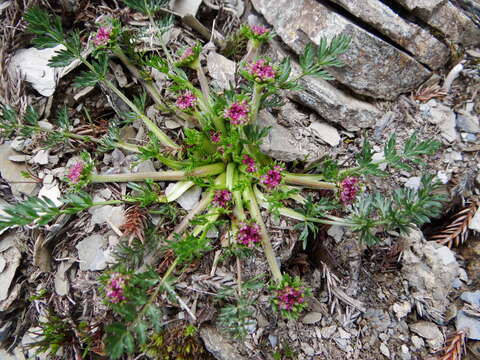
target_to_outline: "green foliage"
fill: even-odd
[[[180,264],[181,263],[188,263],[195,259],[199,257],[205,252],[211,249],[209,244],[209,240],[206,236],[206,231],[201,236],[187,235],[183,237],[179,236],[176,236],[176,240],[168,242],[168,247],[173,250]]]
[[[64,41],[64,34],[60,18],[56,16],[51,17],[47,12],[37,7],[32,7],[25,12],[24,18],[28,24],[26,31],[36,36],[32,42],[39,48],[50,48],[56,46]]]
[[[157,12],[168,5],[169,0],[122,0],[126,5],[133,9],[143,13],[146,15],[152,16]]]
[[[2,113],[0,120],[0,130],[2,130],[2,134],[7,138],[14,134],[17,129],[19,125],[17,119],[17,114],[15,110],[11,106],[7,105],[3,105],[0,109]]]
[[[138,206],[143,207],[147,207],[159,201],[159,194],[161,190],[159,185],[150,180],[146,180],[143,185],[135,183],[128,183],[128,187],[134,191],[131,196],[127,197],[130,201],[138,203]]]

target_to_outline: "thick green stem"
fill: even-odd
[[[277,263],[275,254],[264,222],[255,196],[250,185],[244,191],[243,196],[246,202],[251,216],[260,227],[261,236],[263,249],[272,274],[275,281],[279,282],[282,280],[282,276],[281,271]]]
[[[218,175],[224,171],[225,167],[225,163],[217,163],[198,167],[188,171],[184,170],[138,173],[122,174],[100,175],[95,174],[91,176],[91,182],[94,183],[117,182],[137,182],[149,179],[156,181],[174,181],[187,180],[188,177],[202,177]]]
[[[305,187],[316,189],[334,190],[337,189],[336,184],[327,182],[320,181],[314,177],[307,175],[300,175],[288,173],[284,173],[283,176],[284,181],[289,184],[299,185]]]
[[[263,87],[263,85],[257,84],[254,85],[253,98],[253,103],[251,113],[251,124],[256,125],[256,123],[260,107]]]
[[[210,97],[208,81],[206,77],[202,67],[200,63],[196,68],[196,70],[198,78],[202,92],[204,99],[204,100],[208,105],[210,102]]]

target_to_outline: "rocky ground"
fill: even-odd
[[[277,255],[290,274],[300,275],[313,290],[308,310],[298,321],[284,321],[271,311],[266,294],[255,294],[255,315],[245,341],[232,340],[216,326],[216,310],[211,294],[237,278],[237,263],[220,261],[221,247],[201,260],[176,285],[188,308],[195,313],[204,351],[198,358],[235,359],[456,359],[447,347],[465,335],[464,359],[480,359],[480,240],[475,236],[480,230],[479,189],[480,109],[480,3],[476,0],[318,0],[215,0],[175,1],[172,9],[181,16],[169,35],[173,46],[211,41],[203,59],[211,79],[221,88],[235,77],[236,50],[243,45],[234,41],[230,52],[218,45],[233,35],[241,22],[271,26],[279,36],[263,51],[274,59],[298,55],[307,42],[318,43],[320,37],[344,33],[352,37],[350,50],[341,57],[346,66],[332,69],[333,82],[309,78],[303,81],[304,91],[283,94],[287,103],[273,112],[261,112],[261,121],[272,129],[261,150],[281,161],[314,164],[328,155],[346,166],[352,165],[365,135],[370,139],[380,160],[385,140],[395,133],[400,146],[415,131],[421,139],[437,139],[444,145],[428,163],[411,172],[387,169],[391,176],[367,180],[385,194],[394,187],[418,187],[421,173],[433,172],[444,185],[443,192],[449,196],[443,217],[405,237],[393,232],[383,234],[383,241],[375,246],[361,245],[349,230],[336,226],[323,228],[305,252],[297,242],[298,234],[289,220],[267,219]],[[0,236],[0,360],[36,358],[28,344],[39,339],[35,331],[49,310],[67,318],[97,323],[110,319],[99,295],[97,276],[114,261],[113,252],[121,238],[126,209],[121,206],[103,206],[74,217],[62,217],[45,229],[8,230]],[[0,102],[24,109],[27,103],[40,108],[45,128],[58,105],[65,104],[75,113],[77,132],[87,134],[105,131],[105,123],[124,105],[102,88],[78,89],[71,87],[72,76],[80,71],[77,67],[53,70],[46,65],[53,51],[31,49],[21,19],[24,8],[36,2],[27,0],[0,3],[0,19],[7,25],[2,29]],[[65,189],[61,180],[66,169],[75,162],[80,144],[43,150],[36,138],[5,139],[0,147],[1,205],[7,205],[30,195],[46,196],[56,202]],[[59,1],[45,1],[62,17],[91,30],[100,16],[117,16],[132,27],[146,26],[146,20],[114,1]],[[160,165],[151,161],[135,164],[136,156],[117,149],[96,160],[100,172],[153,171]],[[248,278],[269,272],[261,256],[242,260],[243,277]],[[114,199],[127,190],[122,184],[91,188],[96,199]],[[152,106],[146,114],[174,135],[182,125],[164,117]],[[188,314],[165,299],[166,322],[182,322],[191,319]],[[200,200],[200,188],[193,188],[177,201],[179,209],[190,210]],[[124,68],[112,65],[111,75],[126,91],[135,85]],[[142,141],[146,132],[135,122],[122,136]],[[172,227],[159,216],[151,221],[165,230]],[[215,30],[211,38],[198,33],[202,26]],[[67,348],[59,359],[74,358]],[[156,48],[147,36],[144,47]],[[103,358],[98,353],[92,352],[86,358]],[[31,173],[27,180],[21,173]]]

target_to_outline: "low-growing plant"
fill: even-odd
[[[86,37],[77,30],[65,35],[60,19],[35,6],[25,13],[28,32],[35,35],[34,44],[40,48],[64,45],[48,63],[53,67],[64,67],[78,60],[87,70],[75,80],[75,86],[94,86],[100,83],[118,96],[131,110],[120,120],[115,120],[104,138],[74,134],[66,108],[59,110],[55,129],[48,130],[38,124],[39,117],[33,107],[28,107],[21,120],[10,106],[3,106],[0,127],[6,136],[28,137],[40,133],[46,135],[48,147],[76,140],[96,144],[99,152],[117,148],[137,154],[140,161],[149,159],[161,162],[168,170],[140,173],[96,174],[94,161],[88,152],[67,171],[66,179],[73,191],[64,196],[60,208],[47,198],[32,197],[7,209],[0,219],[0,229],[12,226],[44,226],[61,214],[75,214],[97,205],[130,204],[147,212],[176,214],[158,205],[173,202],[196,184],[204,189],[202,200],[175,227],[174,231],[146,253],[143,261],[146,266],[158,263],[159,251],[168,251],[174,256],[163,276],[152,268],[136,270],[136,266],[118,268],[105,274],[102,280],[105,301],[118,319],[107,327],[105,340],[109,357],[115,360],[153,342],[152,334],[161,331],[161,314],[156,302],[160,294],[165,294],[182,306],[182,300],[175,292],[173,272],[185,267],[214,246],[206,234],[215,227],[227,229],[223,239],[234,248],[252,249],[261,246],[271,272],[271,296],[274,309],[287,318],[296,318],[305,306],[309,291],[298,278],[291,278],[280,269],[261,210],[298,221],[295,227],[304,246],[320,224],[347,226],[357,233],[360,241],[371,244],[379,240],[378,233],[394,229],[405,233],[412,223],[420,225],[439,213],[443,197],[435,193],[437,185],[433,176],[423,175],[419,190],[401,189],[385,196],[366,186],[365,177],[388,175],[379,165],[410,171],[414,164],[421,165],[423,156],[433,154],[440,145],[434,140],[419,141],[415,133],[400,151],[393,135],[385,145],[383,161],[374,160],[372,148],[366,137],[355,167],[343,168],[331,158],[315,168],[315,173],[295,173],[288,171],[288,164],[278,162],[261,152],[260,145],[270,130],[258,124],[260,110],[279,105],[278,94],[280,90],[301,90],[300,80],[307,75],[332,80],[327,68],[343,66],[339,56],[348,50],[349,38],[342,35],[320,40],[318,47],[308,43],[299,59],[301,72],[293,76],[289,57],[277,64],[260,54],[261,45],[276,35],[263,26],[243,26],[240,32],[248,41],[248,52],[238,67],[239,80],[230,89],[221,91],[210,86],[201,62],[202,47],[199,43],[173,54],[163,41],[163,35],[171,24],[171,17],[155,22],[155,14],[167,3],[162,0],[146,0],[141,2],[123,1],[147,16],[162,48],[162,54],[134,52],[135,37],[124,29],[117,19],[104,20],[86,43],[82,39]],[[148,94],[130,99],[107,77],[109,61],[114,57],[121,61]],[[237,305],[228,304],[219,314],[225,328],[237,330],[242,336],[248,323],[250,303],[243,293],[236,297]],[[152,101],[159,110],[185,124],[183,142],[162,131],[145,113],[146,101]],[[121,199],[95,202],[88,193],[80,189],[93,183],[129,183],[131,191]],[[141,120],[149,132],[148,143],[141,146],[120,140],[120,127],[132,120]],[[152,80],[151,69],[162,72],[171,85],[163,90]],[[327,191],[332,195],[316,200],[309,194],[302,196],[309,190]],[[173,182],[172,190],[166,193],[155,184],[160,181]],[[84,56],[86,47],[93,49],[90,56]],[[286,205],[297,202],[297,210]]]

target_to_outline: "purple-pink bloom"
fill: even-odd
[[[239,243],[244,245],[250,248],[261,241],[260,229],[259,225],[254,223],[250,225],[243,223],[242,222],[242,226],[239,230],[237,235],[237,239]]]
[[[110,302],[116,304],[124,300],[125,300],[124,292],[124,288],[126,284],[125,278],[122,274],[118,273],[112,273],[106,286],[105,291],[107,297]]]
[[[264,81],[274,79],[276,74],[272,66],[268,65],[267,61],[263,59],[258,59],[255,63],[251,64],[250,70],[250,74],[257,78],[261,81]]]
[[[279,301],[279,307],[281,310],[285,310],[289,311],[293,310],[295,305],[303,304],[305,300],[303,296],[303,290],[298,290],[290,286],[288,286],[283,289],[277,291],[277,297]]]
[[[219,143],[221,139],[221,134],[217,132],[212,132],[211,135],[211,141],[214,143]]]
[[[73,183],[78,183],[79,179],[80,181],[81,174],[84,168],[84,164],[81,162],[77,162],[70,168],[68,174],[67,173],[67,178]]]
[[[217,206],[218,207],[227,208],[228,205],[232,199],[232,195],[230,191],[228,190],[217,190],[214,195],[213,204]]]
[[[105,45],[109,42],[111,34],[111,29],[106,27],[100,27],[98,30],[98,31],[93,40],[93,41],[96,46],[100,46]]]
[[[182,61],[186,59],[194,54],[193,48],[189,47],[188,49],[187,47],[181,56],[180,59]]]
[[[236,102],[232,104],[231,104],[229,108],[225,109],[224,116],[225,118],[229,119],[232,124],[237,125],[245,124],[248,121],[249,109],[247,102],[243,101],[244,102]]]
[[[178,107],[183,110],[190,109],[194,107],[196,103],[197,98],[196,97],[191,91],[187,91],[183,93],[185,94],[180,95],[177,100],[176,103],[177,107]]]
[[[344,179],[343,179],[340,185],[341,192],[340,195],[340,200],[346,205],[352,204],[356,197],[358,190],[358,185],[359,179],[356,177],[348,177]]]
[[[246,165],[247,165],[246,171],[250,173],[253,173],[257,171],[255,164],[255,160],[251,157],[248,155],[244,154],[243,157],[242,163]]]
[[[257,35],[260,36],[268,32],[268,30],[267,28],[263,26],[253,25],[251,28],[252,32]]]
[[[267,174],[261,176],[261,182],[270,190],[278,186],[282,180],[282,176],[281,172],[284,169],[279,166],[276,166],[272,169],[268,170]]]

